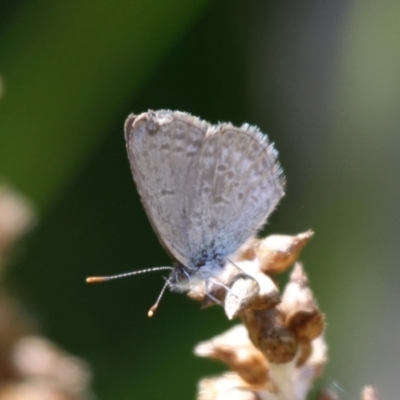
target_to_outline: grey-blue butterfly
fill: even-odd
[[[277,159],[277,152],[266,136],[256,127],[245,124],[240,127],[235,127],[229,123],[211,124],[187,113],[168,110],[159,110],[128,116],[125,125],[125,136],[128,155],[133,177],[148,217],[160,241],[175,263],[173,267],[160,267],[153,270],[170,268],[172,271],[165,285],[175,291],[187,291],[200,282],[218,277],[227,262],[228,257],[232,255],[261,228],[284,194],[284,175]]]

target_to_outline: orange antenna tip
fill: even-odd
[[[169,280],[166,280],[166,281],[157,299],[155,304],[150,308],[147,314],[149,318],[153,317],[156,310],[165,291],[169,284]]]
[[[157,307],[156,306],[152,306],[149,310],[147,314],[148,317],[150,318],[154,316],[154,313]]]
[[[86,277],[86,282],[89,283],[95,283],[102,282],[106,280],[108,280],[103,277],[88,277],[87,279]]]

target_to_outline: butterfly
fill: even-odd
[[[217,277],[223,269],[230,255],[234,253],[261,228],[284,194],[284,175],[277,159],[278,153],[265,135],[256,127],[245,124],[240,127],[235,127],[229,123],[211,124],[185,112],[166,110],[145,112],[139,115],[130,114],[125,123],[125,137],[128,156],[133,177],[149,220],[161,243],[174,262],[174,267],[157,267],[150,270],[171,269],[171,273],[155,305],[150,311],[151,316],[166,286],[175,291],[186,292],[199,283]],[[143,270],[121,275],[125,276],[149,271]]]

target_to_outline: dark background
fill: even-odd
[[[89,361],[94,375],[94,390],[99,399],[194,398],[198,379],[224,369],[218,364],[192,356],[195,344],[223,331],[230,324],[219,308],[204,310],[184,296],[167,293],[154,319],[145,317],[164,281],[155,273],[101,285],[85,285],[85,276],[117,273],[153,266],[170,264],[145,215],[132,180],[123,139],[123,124],[128,113],[163,108],[184,110],[212,122],[229,121],[238,125],[247,122],[260,126],[276,144],[288,182],[286,195],[263,233],[297,233],[311,228],[317,233],[301,256],[322,310],[327,314],[330,361],[319,386],[338,384],[343,399],[357,398],[362,384],[376,384],[384,398],[397,398],[400,364],[399,327],[399,211],[400,45],[399,4],[387,1],[258,1],[116,0],[73,0],[68,2],[12,0],[0,2],[0,74],[2,82],[0,105],[0,176],[34,203],[40,221],[19,246],[7,274],[7,286],[22,299],[28,311],[39,321],[44,334],[70,352]]]

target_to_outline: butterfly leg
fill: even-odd
[[[211,292],[210,288],[210,284],[219,284],[219,282],[214,281],[210,278],[205,281],[205,286],[206,296],[211,300],[217,304],[222,306],[222,302],[210,293]]]
[[[219,281],[215,280],[211,278],[210,277],[208,281],[211,283],[222,287],[228,292],[234,296],[237,297],[235,293],[227,286],[223,283]]]
[[[227,261],[231,263],[234,266],[241,272],[235,276],[230,283],[232,284],[234,281],[242,277],[245,277],[250,279],[256,282],[258,286],[259,290],[260,288],[260,286],[258,281],[250,274],[238,266],[238,265],[228,258]]]

